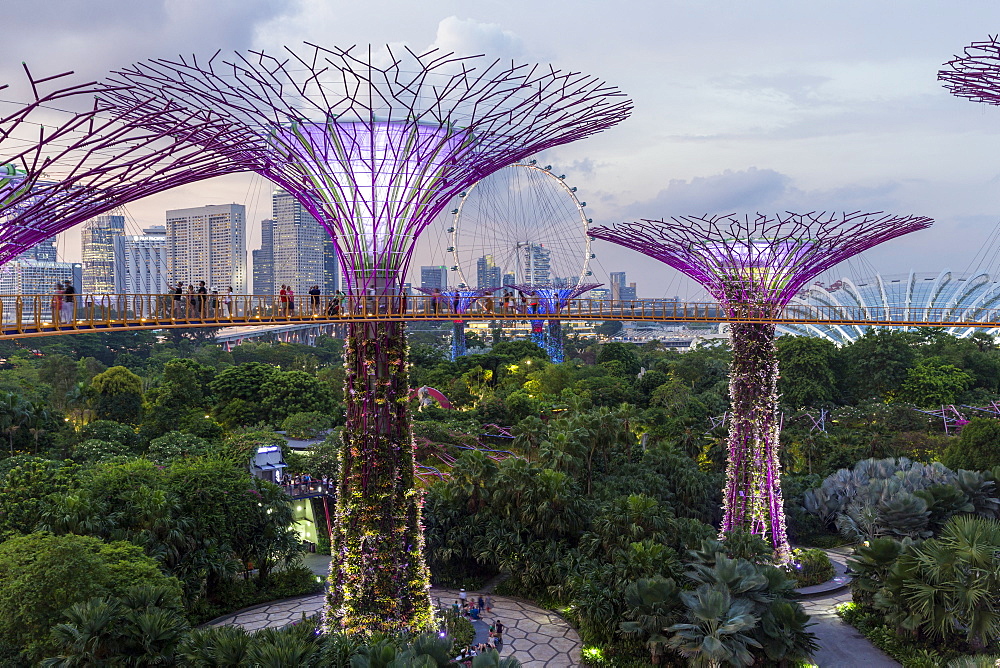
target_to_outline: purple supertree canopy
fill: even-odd
[[[109,84],[121,87],[102,96],[131,120],[142,123],[128,109],[147,98],[157,98],[162,113],[149,126],[180,137],[163,123],[178,125],[183,118],[216,119],[228,129],[223,134],[196,127],[183,134],[186,140],[245,164],[292,193],[326,227],[336,243],[352,292],[397,291],[406,272],[416,237],[458,193],[494,171],[540,151],[594,134],[627,118],[632,103],[617,90],[592,77],[542,66],[506,65],[479,56],[462,58],[434,50],[423,54],[387,50],[384,59],[354,49],[328,49],[310,44],[304,54],[288,51],[281,59],[253,51],[228,60],[150,60],[117,72]]]
[[[953,94],[973,101],[996,105],[1000,104],[1000,42],[997,37],[992,36],[986,41],[974,42],[965,48],[962,56],[956,56],[945,64],[938,74],[938,79],[944,82],[945,87]]]
[[[69,73],[37,79],[25,68],[34,99],[0,121],[0,264],[5,263],[28,248],[61,231],[134,200],[184,184],[219,175],[246,170],[224,156],[208,154],[171,132],[213,126],[218,122],[193,118],[165,120],[162,131],[149,129],[145,123],[122,122],[107,104],[93,101],[96,95],[109,92],[110,86],[96,83],[63,84]],[[131,118],[147,120],[160,112],[137,99],[129,113]],[[46,93],[39,88],[57,81],[56,88]]]
[[[786,213],[774,215],[716,215],[673,217],[663,220],[649,220],[592,228],[588,234],[638,251],[672,266],[700,283],[720,302],[783,306],[811,279],[828,268],[882,242],[930,226],[931,218],[916,216],[894,216],[882,213],[837,213],[814,212],[805,214]]]

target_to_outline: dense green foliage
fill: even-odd
[[[500,330],[491,350],[449,362],[432,333],[412,339],[411,386],[435,386],[460,410],[431,407],[414,414],[418,461],[442,473],[428,478],[424,510],[428,556],[435,582],[470,587],[501,571],[512,574],[501,589],[564,610],[608,666],[656,657],[675,664],[686,654],[771,664],[803,658],[810,648],[800,608],[786,600],[791,578],[766,566],[767,552],[750,535],[727,535],[722,560],[702,542],[716,536],[727,426],[711,422],[728,411],[728,346],[715,344],[681,354],[655,344],[599,343],[567,336],[567,363],[555,365],[531,342],[504,340]],[[245,604],[311,590],[316,581],[296,563],[299,544],[288,528],[291,507],[278,488],[250,479],[246,467],[256,447],[279,444],[292,472],[335,479],[341,442],[336,430],[306,455],[289,452],[275,428],[306,439],[344,422],[342,343],[322,337],[317,346],[245,344],[230,352],[174,335],[160,343],[148,332],[66,336],[0,344],[8,363],[0,372],[0,430],[8,456],[0,465],[0,548],[15,540],[91,540],[105,546],[126,544],[179,590],[178,607],[165,599],[148,606],[165,624],[157,661],[213,666],[217,656],[280,657],[329,665],[383,665],[380,658],[422,655],[411,643],[388,639],[363,646],[347,638],[189,630],[186,626]],[[943,656],[995,647],[993,631],[957,598],[963,587],[994,587],[992,568],[981,568],[963,551],[962,540],[992,545],[987,528],[959,530],[962,522],[988,522],[999,516],[1000,432],[994,420],[973,420],[958,438],[945,436],[939,423],[912,408],[937,409],[943,403],[981,405],[1000,397],[1000,353],[987,336],[958,340],[939,331],[873,331],[841,349],[814,338],[779,338],[783,485],[790,536],[800,546],[869,540],[857,553],[856,601],[869,618]],[[15,650],[49,648],[53,657],[85,650],[132,656],[138,613],[128,584],[69,581],[72,594],[39,611],[56,634],[19,642]],[[947,620],[897,619],[888,605],[920,609],[912,595],[929,586],[951,612]],[[799,552],[800,584],[828,578],[830,565],[815,552]],[[88,643],[80,626],[97,616],[105,621]],[[950,573],[927,565],[943,558],[957,565]],[[712,630],[731,624],[732,638],[715,638]],[[478,440],[498,453],[468,451]],[[958,571],[977,573],[975,581],[956,581]],[[961,631],[941,638],[948,623]]]

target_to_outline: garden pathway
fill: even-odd
[[[801,603],[815,624],[810,629],[817,637],[820,649],[813,657],[814,663],[821,668],[898,668],[900,664],[882,652],[856,630],[838,617],[835,608],[842,603],[851,601],[850,589],[842,589],[835,592],[802,599]],[[839,552],[827,551],[831,559],[837,563],[841,570],[845,563],[845,555]]]
[[[478,633],[499,618],[506,627],[503,647],[500,653],[502,657],[515,656],[525,668],[573,668],[581,665],[582,643],[576,631],[563,619],[553,612],[546,611],[523,600],[493,595],[493,612],[483,617],[484,625],[479,625]],[[250,630],[271,627],[280,627],[321,612],[325,600],[322,593],[252,607],[212,621],[213,626],[238,625]],[[446,605],[459,598],[458,590],[431,589],[432,602]],[[329,564],[329,557],[308,554],[307,565],[319,575],[325,575]],[[469,592],[470,598],[479,592]]]

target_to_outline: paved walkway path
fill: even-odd
[[[493,612],[483,616],[483,623],[477,626],[478,634],[499,618],[506,627],[503,647],[500,653],[502,657],[514,656],[527,668],[574,668],[581,665],[582,643],[576,631],[561,617],[522,600],[493,595]],[[212,624],[216,626],[238,625],[250,630],[271,627],[280,627],[321,612],[325,596],[318,594],[253,607],[216,620]],[[460,597],[457,590],[431,589],[432,601],[445,607]],[[321,555],[308,555],[307,564],[315,573],[325,575],[330,559]],[[477,596],[480,592],[469,592],[469,597]]]
[[[855,629],[837,616],[835,608],[842,603],[851,602],[851,594],[848,588],[823,596],[801,600],[803,607],[815,624],[809,628],[816,635],[820,649],[813,657],[813,661],[821,668],[898,668],[900,664],[882,652]],[[830,558],[842,565],[846,562],[843,553],[827,551]]]

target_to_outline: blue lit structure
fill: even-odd
[[[494,288],[470,289],[448,289],[442,290],[437,293],[442,299],[446,300],[450,311],[460,313],[467,313],[478,299],[502,288]],[[465,337],[466,324],[464,320],[454,320],[453,325],[453,332],[449,359],[453,361],[467,354],[467,349]],[[429,288],[416,288],[427,295],[435,295],[434,290]]]
[[[513,285],[512,287],[532,297],[534,302],[529,308],[529,313],[536,314],[558,314],[567,304],[572,299],[603,284],[582,284],[570,287],[543,287],[527,285]],[[560,363],[565,361],[565,355],[560,320],[549,318],[548,332],[544,331],[544,320],[531,320],[532,328],[531,340],[544,349],[553,363]]]

